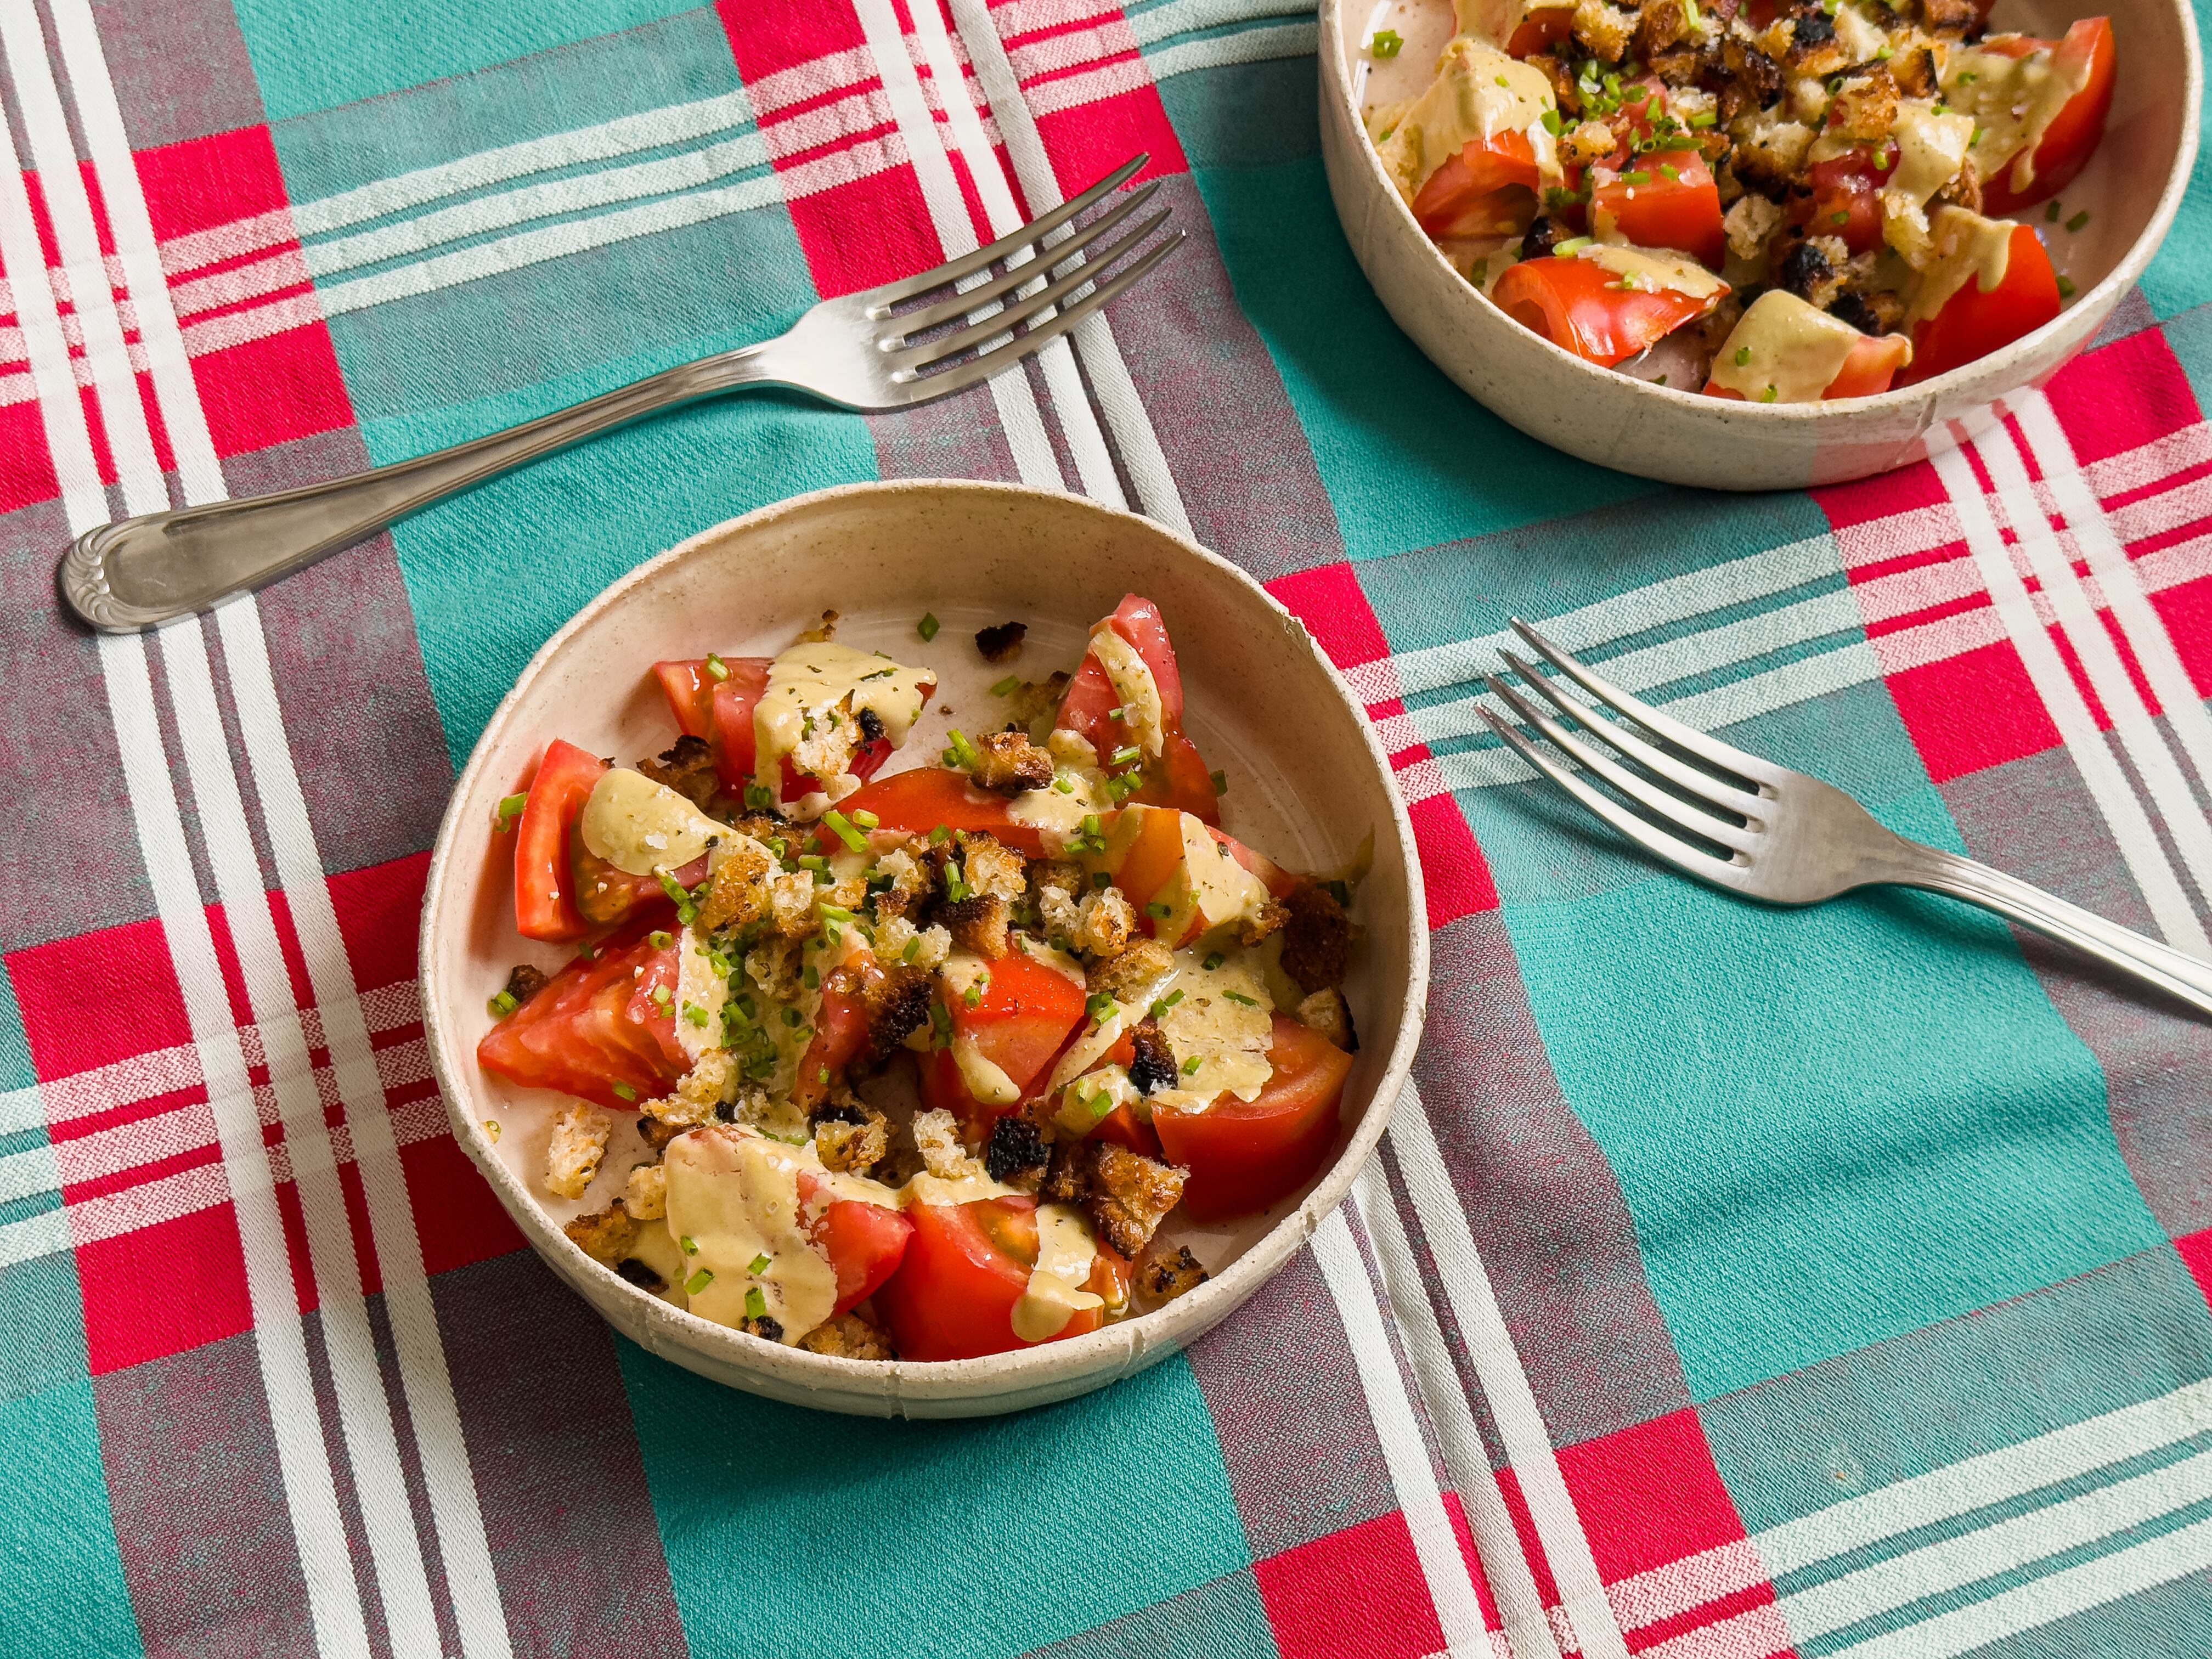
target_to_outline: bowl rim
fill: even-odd
[[[579,1269],[603,1274],[605,1288],[635,1301],[643,1330],[658,1324],[681,1346],[801,1390],[878,1397],[897,1411],[901,1402],[1032,1392],[1096,1374],[1095,1387],[1122,1378],[1198,1336],[1247,1300],[1345,1200],[1379,1142],[1406,1087],[1425,1020],[1431,956],[1425,891],[1409,809],[1365,708],[1298,618],[1240,567],[1156,520],[1069,492],[984,480],[930,478],[859,482],[787,497],[706,527],[617,578],[558,629],[532,657],[486,722],[449,796],[426,875],[417,949],[426,1045],[455,1136],[530,1243],[581,1291]],[[864,1361],[763,1342],[661,1301],[584,1255],[497,1154],[467,1101],[474,1045],[446,1029],[434,987],[438,959],[432,947],[450,884],[465,890],[473,871],[456,853],[465,824],[462,805],[520,712],[526,692],[577,634],[668,568],[696,556],[720,539],[848,501],[949,495],[1047,500],[1133,526],[1231,577],[1283,623],[1288,649],[1304,648],[1354,723],[1389,802],[1407,894],[1407,1007],[1369,1106],[1338,1156],[1303,1201],[1206,1283],[1159,1309],[1079,1336],[1004,1353],[954,1361]],[[1118,1356],[1123,1362],[1109,1376],[1098,1362]]]
[[[2137,282],[2166,240],[2190,185],[2199,143],[2204,70],[2194,9],[2186,0],[2165,0],[2166,8],[2179,21],[2184,43],[2183,132],[2151,217],[2113,269],[2051,321],[1988,356],[1911,386],[1831,405],[1820,402],[1772,405],[1705,397],[1701,392],[1658,386],[1589,362],[1532,331],[1522,330],[1533,342],[1595,385],[1628,386],[1685,410],[1698,410],[1726,419],[1804,422],[1908,410],[1982,380],[2002,380],[2004,367],[2019,356],[2030,356],[2073,315],[2114,303]],[[1359,134],[1366,179],[1425,246],[1431,261],[1491,319],[1519,328],[1495,303],[1461,276],[1414,220],[1409,207],[1385,174],[1353,97],[1344,40],[1348,0],[1319,0],[1319,69],[1325,97],[1334,99]],[[2002,387],[1986,395],[1999,398],[2014,387]]]

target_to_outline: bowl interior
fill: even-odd
[[[1335,1201],[1380,1128],[1417,1033],[1425,959],[1410,830],[1367,726],[1300,626],[1243,574],[1144,520],[1072,498],[996,485],[950,484],[860,486],[780,505],[705,533],[618,582],[547,645],[489,725],[450,806],[424,922],[424,989],[436,1055],[463,1139],[541,1249],[573,1252],[567,1277],[587,1269],[625,1297],[652,1299],[588,1263],[556,1232],[560,1223],[606,1206],[644,1151],[625,1118],[592,1186],[580,1200],[556,1199],[540,1185],[548,1125],[563,1097],[507,1085],[477,1070],[472,1047],[492,1022],[484,1003],[519,960],[552,970],[573,952],[521,939],[513,928],[509,840],[491,830],[497,799],[525,785],[545,743],[556,735],[628,764],[672,742],[675,732],[649,666],[656,659],[775,653],[828,609],[842,613],[838,639],[935,668],[940,690],[891,770],[935,757],[949,729],[994,730],[1004,720],[988,687],[1013,671],[1032,678],[1075,664],[1091,624],[1133,590],[1160,604],[1178,647],[1192,736],[1230,781],[1224,827],[1293,867],[1324,872],[1350,863],[1371,836],[1375,865],[1354,913],[1368,933],[1346,987],[1363,1045],[1346,1092],[1339,1156],[1310,1188],[1327,1201],[1301,1226],[1302,1193],[1264,1216],[1214,1230],[1170,1224],[1217,1276],[1167,1312],[1258,1278],[1221,1270],[1257,1253],[1279,1262]],[[717,1352],[869,1375],[951,1369],[838,1361],[769,1346],[654,1304]],[[972,1366],[1011,1374],[1037,1357],[1092,1345],[1111,1369],[1131,1325]],[[1023,655],[1012,665],[986,665],[972,643],[977,629],[1012,619],[1030,625]],[[925,612],[941,624],[933,643],[916,634]],[[1286,1228],[1279,1249],[1258,1249],[1279,1226]]]

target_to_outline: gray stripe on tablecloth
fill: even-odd
[[[591,1308],[559,1282],[532,1252],[520,1251],[434,1275],[432,1288],[509,1632],[517,1654],[621,1655],[626,1659],[683,1656],[687,1649],[611,1330]]]
[[[2212,1028],[2135,984],[2087,964],[2078,956],[2016,928],[2024,954],[2060,1015],[2096,1058],[2105,1077],[2113,1133],[2131,1176],[2160,1224],[2173,1237],[2212,1225],[2212,1191],[2202,1174],[2212,1163]],[[2155,936],[2153,920],[2113,850],[2076,769],[2063,750],[2052,749],[1949,781],[1940,790],[1971,853],[2086,908]]]
[[[1188,1358],[1214,1422],[1235,1499],[1255,1560],[1396,1510],[1397,1503],[1340,1317],[1309,1245],[1241,1310],[1188,1352]]]
[[[1033,1650],[1030,1659],[1273,1659],[1278,1650],[1254,1574],[1248,1570],[1218,1578],[1082,1633]]]
[[[1414,1070],[1437,1144],[1554,1446],[1571,1446],[1664,1416],[1692,1403],[1678,1358],[1645,1277],[1632,1219],[1616,1180],[1599,1148],[1567,1103],[1548,1065],[1501,915],[1489,911],[1455,921],[1435,934],[1427,1030]],[[1454,1345],[1470,1395],[1477,1393],[1462,1343]]]
[[[164,0],[152,6],[130,0],[90,0],[131,147],[140,151],[257,125],[264,116],[250,57],[230,0]]]

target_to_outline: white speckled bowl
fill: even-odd
[[[1998,0],[1994,27],[2055,37],[2076,16],[2110,15],[2118,48],[2118,81],[2107,132],[2098,154],[2062,197],[2095,206],[2091,223],[2079,236],[2054,236],[2053,259],[2081,291],[2056,320],[2002,351],[1912,387],[1842,404],[1759,406],[1653,385],[1588,363],[1514,322],[1463,280],[1425,235],[1389,182],[1361,126],[1357,92],[1364,43],[1387,12],[1395,25],[1408,7],[1449,9],[1449,0],[1320,0],[1321,131],[1331,195],[1356,257],[1389,313],[1432,361],[1471,395],[1524,432],[1587,460],[1667,482],[1735,490],[1798,488],[1861,477],[1925,458],[1929,429],[1950,422],[1972,437],[1996,419],[1994,399],[2046,380],[2092,338],[2161,245],[2187,185],[2198,142],[2202,69],[2194,15],[2185,0]]]
[[[705,532],[617,580],[544,645],[490,720],[453,793],[429,870],[420,945],[427,1042],[457,1137],[540,1255],[619,1330],[647,1349],[723,1383],[793,1403],[864,1415],[953,1416],[997,1413],[1074,1396],[1146,1367],[1194,1340],[1252,1295],[1340,1201],[1382,1134],[1419,1037],[1427,987],[1427,932],[1412,829],[1387,761],[1355,700],[1298,622],[1234,566],[1143,519],[1070,495],[982,483],[919,482],[855,486],[788,500]],[[1011,1354],[951,1363],[860,1363],[770,1344],[696,1318],[628,1284],[568,1241],[562,1225],[618,1195],[635,1132],[620,1128],[594,1187],[578,1202],[554,1199],[539,1185],[547,1125],[562,1097],[507,1085],[478,1070],[473,1048],[491,1022],[484,1004],[518,959],[554,968],[570,952],[521,940],[513,927],[511,850],[490,829],[497,800],[526,781],[545,742],[562,735],[599,754],[632,757],[664,748],[674,736],[649,666],[655,659],[780,650],[828,607],[844,613],[839,638],[936,667],[940,692],[893,769],[940,750],[947,726],[988,715],[988,686],[1006,671],[984,665],[969,639],[976,628],[1014,618],[1030,623],[1024,672],[1073,665],[1091,625],[1133,590],[1160,604],[1177,644],[1194,738],[1231,781],[1224,827],[1296,868],[1343,866],[1371,831],[1375,861],[1353,914],[1367,930],[1346,988],[1364,1043],[1346,1093],[1339,1151],[1313,1184],[1266,1216],[1212,1231],[1168,1224],[1214,1271],[1211,1281],[1164,1309],[1089,1334]],[[944,623],[933,644],[922,646],[914,625],[928,611]]]

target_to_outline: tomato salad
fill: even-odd
[[[526,938],[578,945],[557,973],[519,967],[493,1000],[479,1063],[511,1084],[558,1091],[542,1180],[556,1196],[612,1200],[568,1224],[568,1236],[603,1266],[705,1318],[772,1341],[859,1358],[958,1359],[1066,1339],[1162,1304],[1205,1279],[1205,1264],[1160,1230],[1174,1212],[1199,1226],[1269,1210],[1309,1182],[1333,1150],[1356,1036],[1343,993],[1358,868],[1323,878],[1292,873],[1219,828],[1224,775],[1210,770],[1184,726],[1184,690],[1164,619],[1134,594],[1095,627],[1074,671],[997,684],[987,734],[951,731],[939,763],[875,775],[915,728],[937,688],[933,672],[836,642],[835,614],[773,659],[713,656],[653,665],[678,735],[665,752],[624,768],[557,739],[499,819],[513,842],[515,921]],[[1025,630],[1010,623],[975,636],[988,661],[1012,660]]]
[[[1646,0],[1634,8],[1594,0],[1559,7],[1523,0],[1456,0],[1455,27],[1425,92],[1369,109],[1368,130],[1386,171],[1424,229],[1468,278],[1518,322],[1588,361],[1685,390],[1761,403],[1835,401],[1914,384],[1996,350],[2056,318],[2075,289],[2055,268],[2043,238],[2078,234],[2090,219],[2057,200],[2100,143],[2112,98],[2117,52],[2107,18],[2081,19],[2057,40],[1986,32],[1989,0]],[[1370,58],[1387,63],[1404,44],[1389,29],[1368,41]]]

